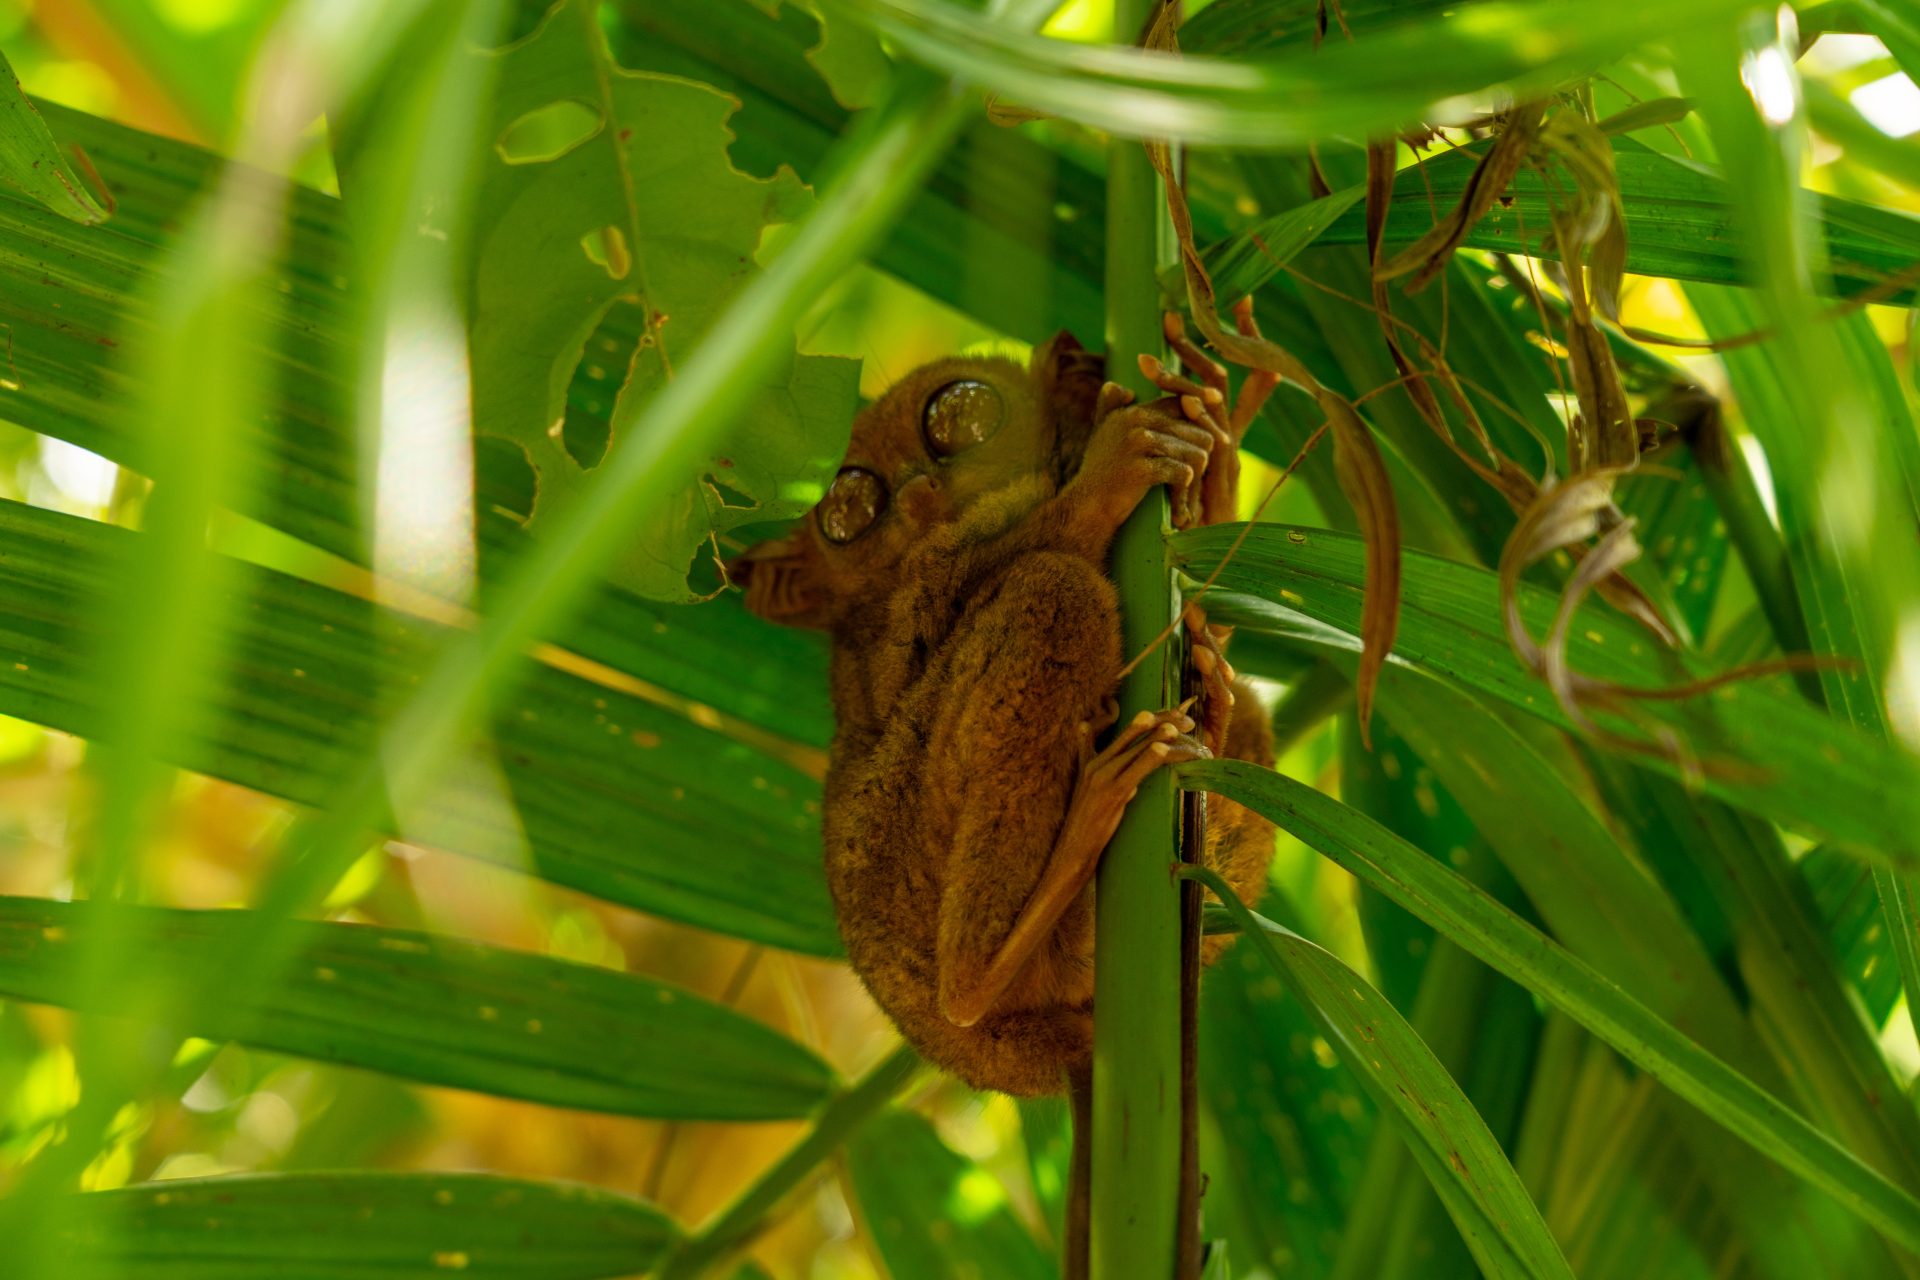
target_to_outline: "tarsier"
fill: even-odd
[[[917,1050],[974,1086],[1023,1096],[1059,1092],[1092,1055],[1093,872],[1128,803],[1147,774],[1170,763],[1221,754],[1271,764],[1270,732],[1259,714],[1232,717],[1234,676],[1210,630],[1189,615],[1201,700],[1133,718],[1098,749],[1095,738],[1116,723],[1115,684],[1123,663],[1116,592],[1105,568],[1114,534],[1153,486],[1168,485],[1176,526],[1233,519],[1238,440],[1274,383],[1256,373],[1229,409],[1225,371],[1194,348],[1171,316],[1167,334],[1198,383],[1144,360],[1141,365],[1167,397],[1146,405],[1103,377],[1103,362],[1064,333],[1036,351],[1029,367],[999,358],[944,359],[913,371],[855,419],[847,458],[823,499],[790,536],[754,547],[733,566],[751,609],[768,619],[830,632],[836,729],[825,787],[824,830],[827,877],[848,956],[871,993]],[[1270,825],[1234,804],[1214,801],[1205,857],[1245,897],[1258,898],[1274,842]],[[1226,942],[1208,939],[1208,959]]]

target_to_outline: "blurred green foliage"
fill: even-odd
[[[1187,779],[1261,802],[1283,827],[1262,929],[1206,977],[1199,1054],[1209,1276],[1913,1275],[1920,1229],[1913,876],[1920,853],[1920,463],[1912,316],[1920,248],[1920,15],[1895,0],[1804,5],[1251,0],[1191,4],[1179,63],[1111,45],[1111,6],[892,1],[0,0],[0,50],[19,79],[0,145],[0,1275],[687,1275],[990,1277],[1050,1274],[1058,1254],[1066,1124],[1058,1109],[979,1097],[920,1072],[841,964],[818,865],[819,779],[832,726],[819,638],[762,627],[724,587],[721,560],[806,509],[836,467],[856,400],[936,355],[1103,333],[1107,136],[1180,132],[1198,234],[1224,295],[1256,292],[1267,331],[1364,414],[1402,507],[1409,584],[1368,750],[1345,711],[1364,572],[1326,450],[1309,455],[1254,529],[1182,535],[1169,552],[1195,582],[1226,561],[1210,604],[1288,741],[1278,778],[1203,766]],[[1386,256],[1415,241],[1465,193],[1514,93],[1548,96],[1605,136],[1630,272],[1604,339],[1650,448],[1616,496],[1646,554],[1627,572],[1681,637],[1672,651],[1604,604],[1560,605],[1573,562],[1549,557],[1511,595],[1536,636],[1559,626],[1574,671],[1647,689],[1790,653],[1834,660],[1684,698],[1599,707],[1600,737],[1509,649],[1497,569],[1517,516],[1429,426],[1372,313],[1362,140],[1397,137]],[[1446,408],[1543,481],[1568,474],[1570,273],[1545,238],[1578,182],[1562,154],[1522,168],[1425,293],[1391,295],[1404,345],[1455,378]],[[1243,508],[1251,512],[1323,415],[1283,390],[1250,435]],[[980,89],[1043,117],[1008,128],[983,112]]]

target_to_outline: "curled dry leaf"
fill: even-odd
[[[1418,291],[1431,282],[1445,267],[1472,227],[1485,215],[1525,163],[1543,123],[1547,104],[1537,101],[1518,105],[1508,113],[1486,156],[1476,168],[1458,204],[1426,234],[1386,262],[1375,265],[1376,278],[1383,281],[1411,275],[1407,290]]]

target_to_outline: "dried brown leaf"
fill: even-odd
[[[1442,271],[1471,229],[1486,214],[1523,166],[1541,129],[1547,105],[1543,100],[1518,105],[1508,113],[1494,142],[1473,173],[1457,205],[1426,234],[1375,269],[1377,278],[1385,281],[1412,274],[1406,289],[1417,293]]]

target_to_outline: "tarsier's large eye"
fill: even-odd
[[[885,485],[876,474],[860,468],[849,466],[838,473],[818,507],[818,522],[822,533],[830,542],[843,545],[861,536],[874,522],[886,507],[888,495]]]
[[[929,447],[939,456],[951,456],[988,440],[1002,425],[1004,406],[1000,394],[990,384],[975,380],[961,380],[946,385],[931,395],[923,411],[923,429]]]

